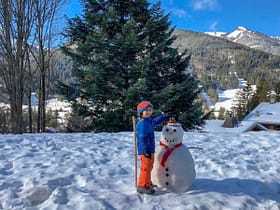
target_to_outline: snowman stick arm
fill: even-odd
[[[187,149],[194,149],[203,150],[203,148],[201,147],[191,146],[193,147],[187,147]]]

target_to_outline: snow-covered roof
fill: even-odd
[[[257,122],[247,121],[243,122],[241,124],[241,129],[239,129],[243,132],[246,132],[251,131],[255,128],[259,128],[257,129],[264,131],[268,131],[269,129]]]
[[[262,123],[267,123],[280,124],[280,103],[272,103],[264,102],[262,103],[261,103],[250,113],[245,117],[243,121],[248,121]]]

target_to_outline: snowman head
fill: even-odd
[[[169,123],[163,127],[161,134],[161,142],[166,145],[170,147],[174,146],[177,144],[182,142],[183,136],[184,131],[180,123]]]

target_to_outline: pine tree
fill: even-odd
[[[253,88],[252,88],[251,84],[247,83],[245,87],[244,86],[242,90],[243,92],[243,99],[245,102],[245,108],[244,117],[252,111],[255,107],[252,106],[251,102],[254,92]]]
[[[276,102],[280,102],[280,82],[279,80],[276,84],[274,89],[275,89],[276,98]]]
[[[234,106],[233,104],[232,110],[233,110],[235,115],[239,121],[242,120],[245,115],[245,108],[246,104],[244,103],[246,103],[243,99],[243,92],[241,89],[237,91],[235,95]]]
[[[270,101],[269,96],[270,89],[269,87],[269,83],[267,81],[261,80],[262,81],[258,81],[256,86],[256,90],[253,94],[249,101],[248,102],[248,106],[250,111],[251,111],[261,103],[264,102],[268,102]],[[277,97],[276,95],[276,99],[277,101]]]
[[[258,103],[264,102],[268,102],[269,100],[269,93],[270,89],[268,81],[262,80],[258,82],[256,86],[256,94],[258,101]]]
[[[190,58],[186,52],[179,54],[178,49],[173,48],[172,44],[175,38],[172,34],[174,29],[170,27],[169,15],[164,15],[160,8],[160,4],[151,5],[145,0],[122,0],[118,1],[108,0],[89,0],[84,3],[84,15],[70,20],[65,34],[76,47],[64,47],[64,52],[74,60],[74,74],[77,79],[77,83],[70,86],[60,84],[61,88],[73,104],[74,111],[90,120],[88,128],[95,131],[118,131],[131,129],[130,115],[135,114],[136,104],[143,100],[151,100],[156,108],[155,112],[171,110],[180,113],[180,120],[186,129],[200,123],[201,111],[201,104],[196,100],[199,92],[196,79],[185,71]]]
[[[248,84],[245,86],[237,92],[235,97],[236,99],[235,105],[231,108],[234,110],[235,116],[236,116],[238,120],[242,120],[247,114],[251,112],[254,107],[253,108],[252,98],[254,94],[254,92],[251,85],[249,84]]]

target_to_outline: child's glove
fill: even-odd
[[[150,151],[146,151],[144,155],[146,158],[151,159],[151,152]]]

